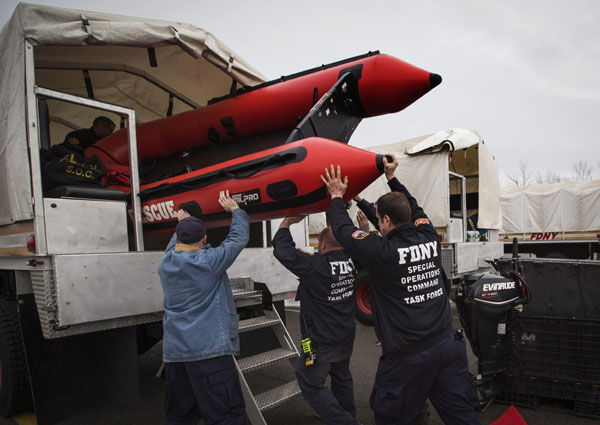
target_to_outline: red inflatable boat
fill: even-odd
[[[230,216],[218,203],[219,191],[229,190],[231,195],[250,216],[251,221],[260,221],[289,215],[314,213],[326,210],[329,206],[330,198],[323,183],[319,177],[330,164],[340,164],[344,175],[349,175],[348,189],[345,195],[346,202],[357,195],[383,172],[383,156],[335,141],[314,137],[273,148],[151,184],[142,185],[140,195],[142,206],[144,233],[171,229],[177,224],[176,211],[182,208],[204,220],[208,227],[224,226],[230,223]],[[129,188],[125,186],[114,186],[110,188],[129,192]]]
[[[285,130],[291,131],[304,118],[314,105],[343,75],[350,73],[356,81],[359,106],[355,105],[361,117],[369,117],[401,111],[441,82],[441,77],[423,70],[389,55],[371,53],[364,56],[331,64],[249,88],[244,88],[233,94],[216,100],[205,107],[165,118],[140,124],[136,127],[138,143],[138,155],[140,160],[162,158],[200,147],[231,141],[254,135]],[[88,149],[87,155],[97,154],[105,163],[128,165],[127,129],[122,129],[100,141]]]

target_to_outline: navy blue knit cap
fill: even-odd
[[[206,227],[203,222],[203,221],[195,217],[187,217],[178,222],[176,227],[176,231],[177,237],[179,241],[186,244],[190,244],[198,242],[205,236],[206,232]]]

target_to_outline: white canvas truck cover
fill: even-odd
[[[86,71],[96,100],[135,109],[138,123],[165,117],[169,106],[169,93],[175,94],[171,109],[174,114],[193,108],[205,106],[211,98],[227,94],[234,79],[240,86],[251,86],[264,82],[265,78],[212,34],[192,25],[182,23],[153,20],[21,3],[16,8],[12,16],[0,32],[0,182],[0,226],[33,218],[26,124],[25,40],[34,45],[35,73],[35,85],[86,97],[89,93],[84,76]],[[53,144],[61,142],[67,132],[77,128],[89,128],[98,111],[84,111],[67,103],[48,100],[51,124],[50,133]],[[115,119],[119,123],[117,115],[103,114]]]
[[[503,188],[501,192],[501,208],[503,219],[502,233],[563,232],[574,232],[596,230],[600,230],[600,179],[579,182],[566,182],[555,184],[537,184],[511,188]]]
[[[436,227],[447,227],[450,219],[449,190],[449,171],[460,171],[462,175],[473,178],[468,179],[467,192],[479,192],[478,228],[487,229],[501,229],[501,216],[499,203],[500,191],[497,163],[478,133],[470,130],[460,129],[446,129],[433,134],[391,144],[372,147],[366,149],[381,154],[391,153],[395,155],[399,163],[396,172],[396,176],[417,200]],[[386,178],[382,175],[359,195],[373,203],[389,190]],[[325,213],[310,216],[309,232],[314,235],[325,227]],[[357,209],[354,203],[349,212],[351,217],[355,219]]]

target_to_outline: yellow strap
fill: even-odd
[[[182,243],[177,243],[175,247],[176,250],[179,251],[185,251],[189,252],[194,251],[198,251],[200,248],[190,245]]]

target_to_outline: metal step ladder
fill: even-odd
[[[238,333],[250,332],[258,329],[271,327],[281,347],[272,349],[247,357],[238,359],[234,357],[246,406],[246,413],[252,425],[266,425],[263,413],[300,395],[300,389],[296,380],[291,381],[279,386],[258,394],[254,394],[245,376],[249,372],[268,367],[280,362],[288,361],[293,368],[299,354],[289,334],[276,309],[272,306],[271,309],[261,308],[265,315],[239,321]],[[262,305],[262,292],[254,289],[254,283],[251,278],[230,279],[236,308],[258,305]]]

